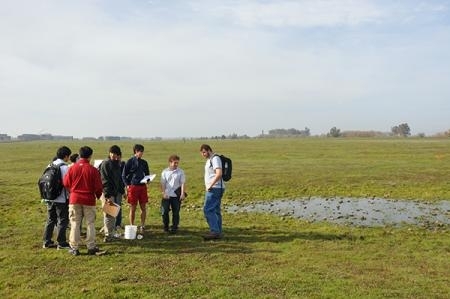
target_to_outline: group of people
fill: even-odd
[[[144,153],[144,146],[136,143],[133,148],[133,157],[123,162],[120,146],[114,145],[109,148],[109,156],[97,168],[91,165],[93,150],[88,145],[80,148],[78,154],[72,154],[71,150],[66,145],[58,148],[53,164],[60,165],[62,181],[64,186],[63,190],[57,199],[47,202],[47,219],[44,230],[43,241],[43,248],[69,249],[69,253],[76,256],[80,254],[82,220],[86,226],[86,234],[85,243],[88,255],[101,255],[106,253],[96,245],[95,221],[96,217],[96,200],[101,200],[103,205],[116,205],[121,206],[123,197],[126,196],[129,207],[129,221],[131,225],[135,225],[137,205],[140,207],[140,223],[138,227],[139,233],[144,233],[147,214],[148,193],[146,178],[151,174],[147,161],[142,158]],[[206,159],[204,174],[205,192],[204,209],[204,215],[210,230],[204,237],[205,240],[222,239],[222,225],[221,202],[225,187],[222,177],[222,167],[220,159],[208,144],[202,144],[200,148],[201,155]],[[168,157],[168,167],[162,171],[160,180],[161,202],[161,213],[164,232],[177,233],[180,221],[180,211],[181,203],[187,195],[186,190],[186,177],[184,171],[179,167],[180,157],[174,154]],[[116,217],[104,212],[103,231],[105,235],[104,242],[111,242],[117,237],[116,230],[121,227],[122,216],[121,209]],[[57,229],[56,244],[52,239],[55,226]],[[69,243],[67,242],[66,233],[70,221]],[[172,214],[172,222],[170,226],[170,210]]]

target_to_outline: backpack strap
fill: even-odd
[[[216,156],[220,158],[220,156],[218,154],[214,153],[210,158],[210,167],[212,168],[213,167],[212,162],[213,157]],[[222,166],[223,168],[223,165]]]

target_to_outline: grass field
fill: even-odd
[[[39,200],[36,182],[44,167],[63,143],[55,142],[0,143],[2,162],[0,169],[0,232],[3,239],[0,254],[0,298],[318,298],[450,298],[450,236],[448,226],[427,229],[411,226],[403,227],[363,228],[316,223],[264,214],[224,214],[224,240],[205,242],[200,237],[208,230],[202,213],[204,161],[199,152],[201,140],[181,141],[143,141],[145,148],[144,158],[149,162],[151,171],[159,176],[171,153],[181,155],[181,166],[187,174],[189,195],[182,208],[180,234],[168,236],[162,232],[158,189],[155,183],[151,183],[148,222],[151,233],[142,240],[124,240],[114,243],[103,244],[98,233],[98,244],[110,253],[100,257],[82,255],[75,258],[66,252],[41,248],[41,239],[46,216],[45,206]],[[213,149],[232,157],[234,170],[223,199],[224,205],[276,199],[315,196],[381,197],[395,199],[434,201],[450,199],[450,139],[335,139],[307,138],[292,139],[208,140]],[[112,142],[72,141],[64,143],[75,152],[82,144],[94,148],[94,159],[104,159]],[[124,157],[131,157],[133,141],[119,141]],[[102,225],[102,216],[99,209],[96,224],[98,230]],[[128,221],[128,207],[124,206],[124,223]]]

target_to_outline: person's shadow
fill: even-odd
[[[166,233],[162,231],[160,227],[156,228],[149,227],[149,232],[145,233],[142,239],[136,239],[130,240],[122,239],[110,244],[115,246],[110,247],[112,251],[135,254],[143,253],[142,251],[132,247],[137,247],[145,251],[167,253],[210,252],[213,245],[215,251],[234,253],[251,253],[255,251],[262,251],[249,244],[252,243],[277,243],[290,242],[297,239],[302,240],[319,241],[354,240],[361,239],[350,234],[331,234],[308,231],[298,232],[293,233],[280,230],[247,229],[241,228],[227,227],[222,239],[205,241],[203,240],[204,230],[200,231],[198,228],[188,227],[184,227],[175,234]],[[272,249],[267,251],[274,252]]]

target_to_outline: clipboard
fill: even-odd
[[[119,213],[121,208],[120,205],[119,205],[115,203],[111,203],[111,204],[104,201],[103,204],[102,210],[107,214],[113,217],[117,217],[118,213]]]

